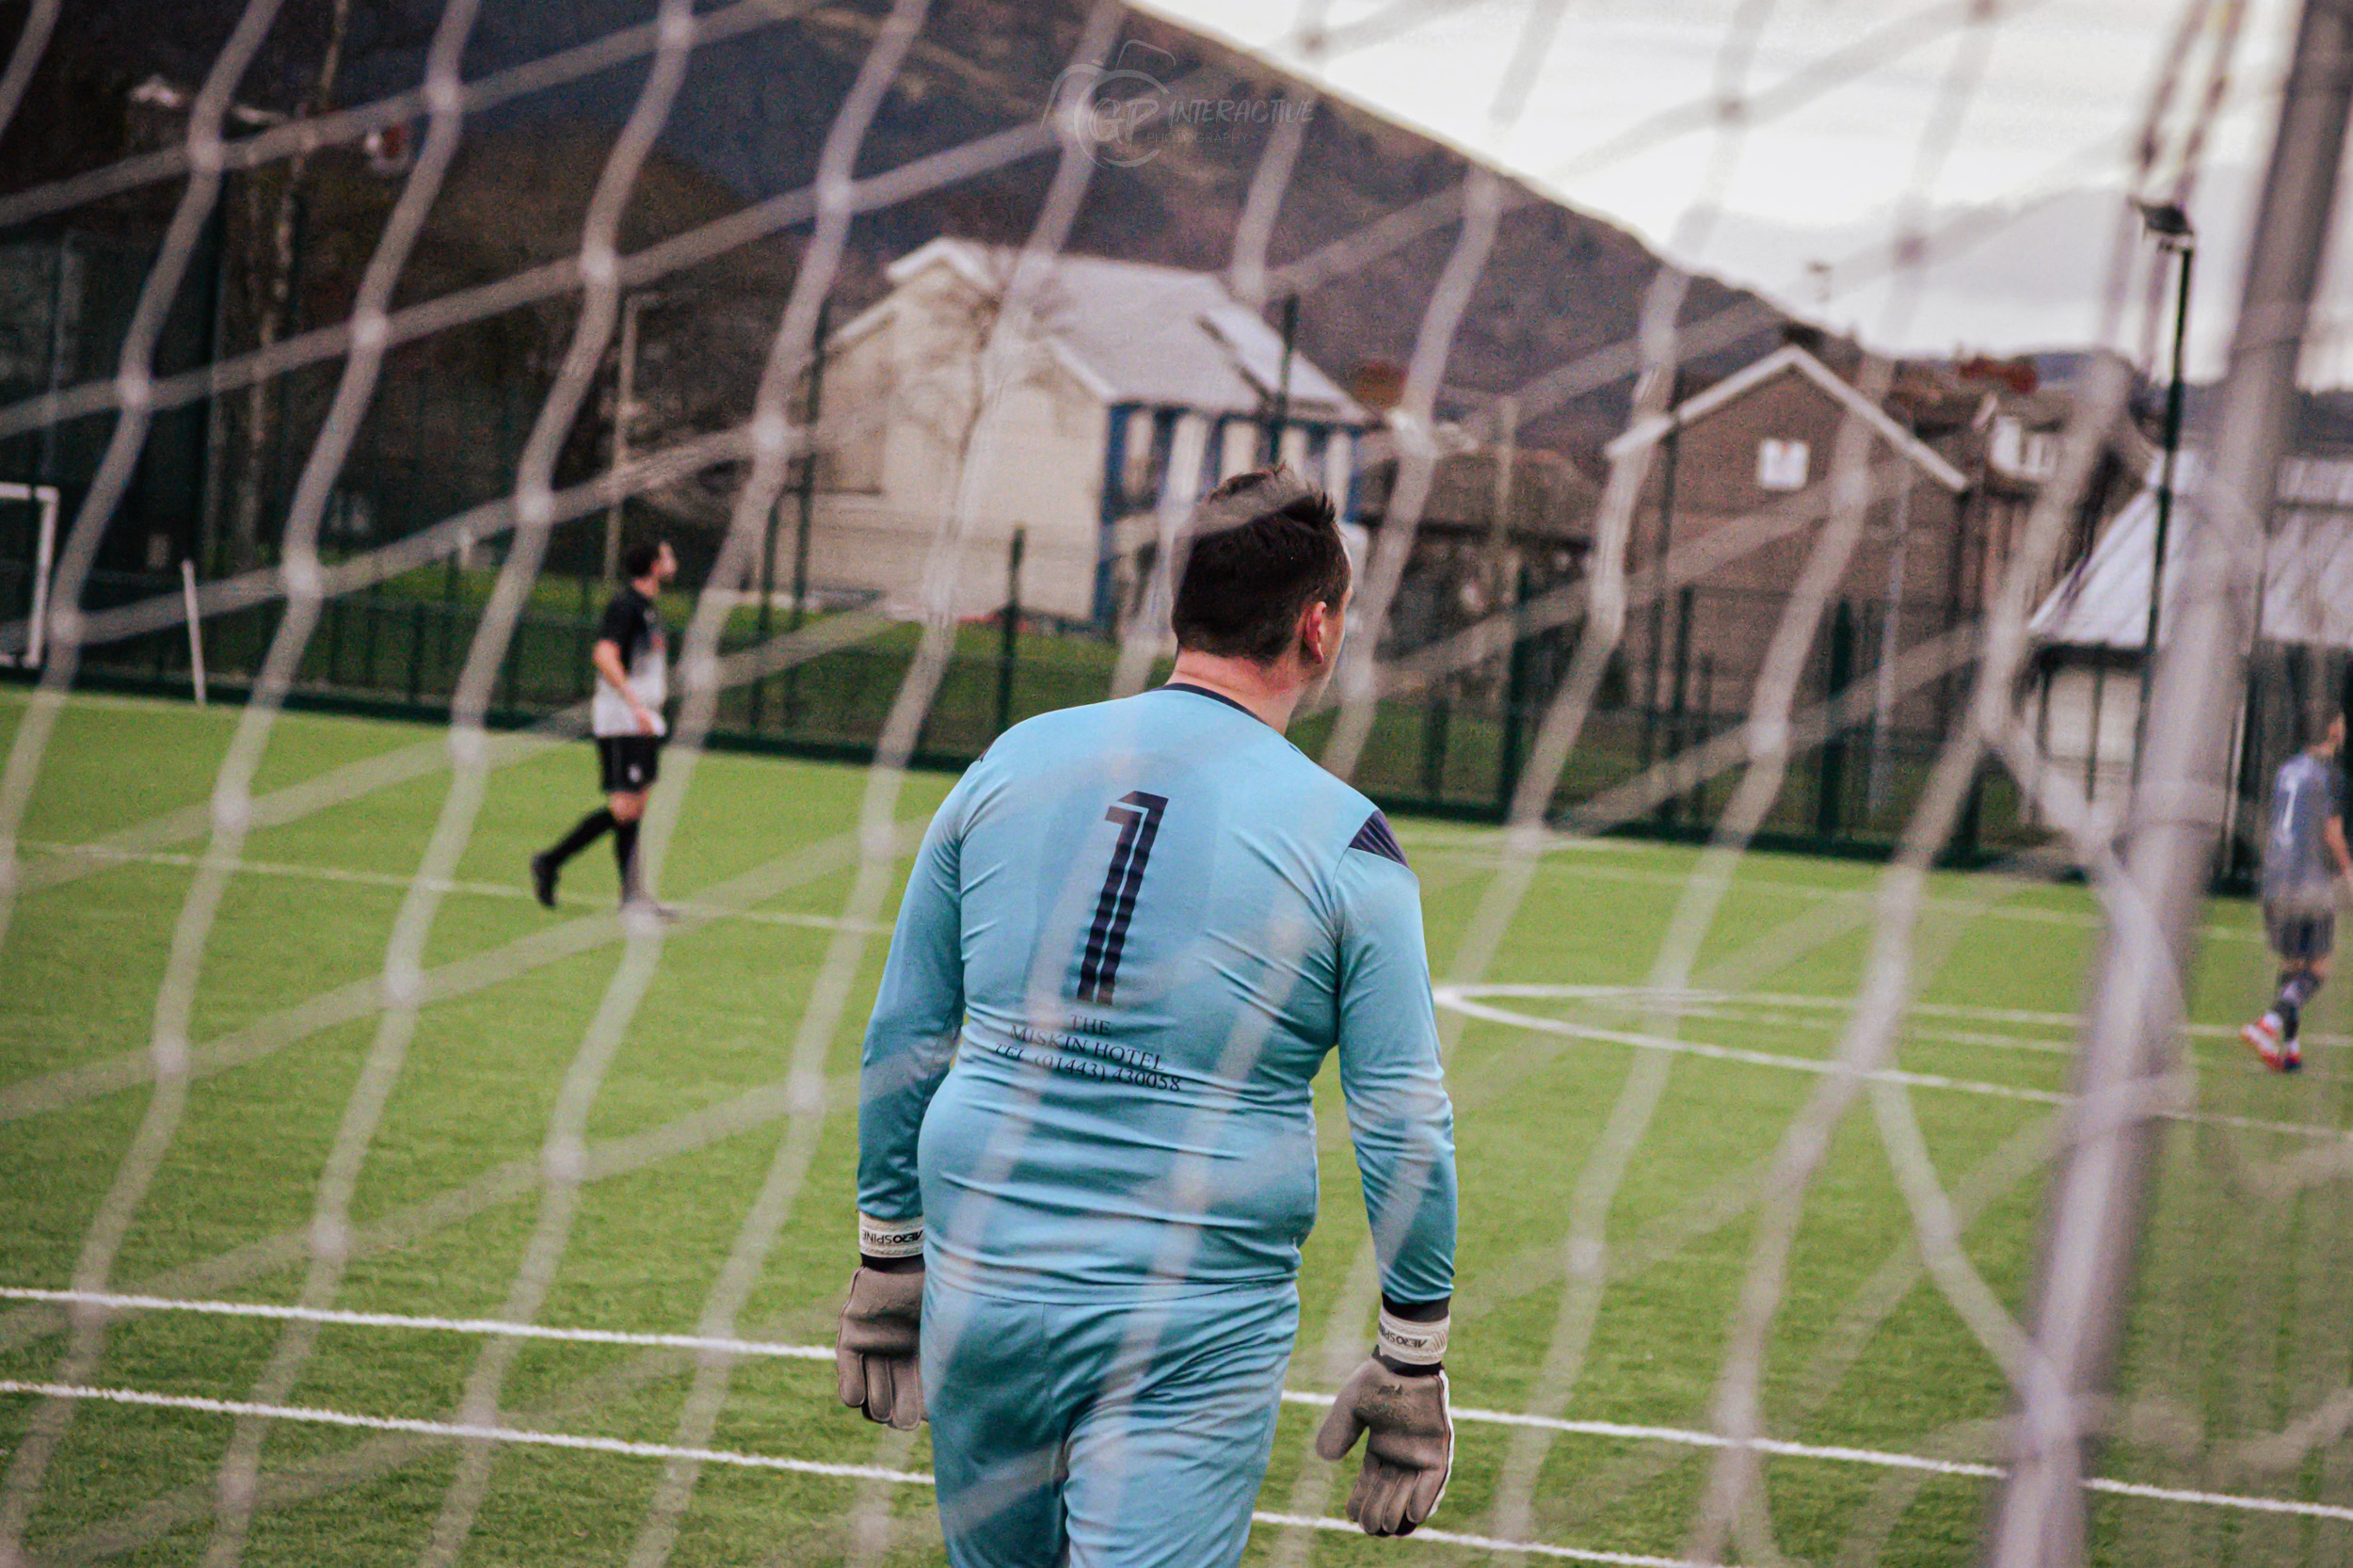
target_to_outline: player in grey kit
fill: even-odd
[[[2277,775],[2268,819],[2262,874],[2262,898],[2267,937],[2281,962],[2277,998],[2262,1017],[2242,1029],[2242,1037],[2274,1071],[2294,1071],[2301,1065],[2298,1037],[2301,1011],[2326,981],[2332,948],[2337,880],[2353,881],[2353,860],[2345,832],[2343,778],[2336,761],[2346,740],[2346,719],[2341,712],[2333,717],[2317,744],[2285,761]]]
[[[534,893],[544,906],[554,908],[558,878],[565,863],[608,831],[613,832],[624,905],[642,900],[635,851],[648,792],[658,777],[660,750],[666,728],[661,711],[667,695],[667,639],[656,599],[663,585],[676,576],[677,563],[668,543],[633,547],[624,561],[629,580],[606,607],[591,655],[598,681],[591,704],[591,727],[598,747],[601,786],[608,805],[584,816],[563,840],[530,859]]]

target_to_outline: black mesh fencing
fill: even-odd
[[[1762,629],[1778,621],[1779,596],[1701,587],[1683,591],[1660,618],[1670,640],[1655,650],[1632,634],[1602,681],[1596,707],[1551,803],[1556,819],[1612,830],[1695,840],[1706,837],[1737,782]],[[1817,636],[1801,698],[1796,761],[1765,825],[1765,845],[1833,854],[1884,854],[1912,808],[1968,680],[1967,635],[1941,606],[1837,602]],[[1538,630],[1500,655],[1382,704],[1355,781],[1388,809],[1473,820],[1501,820],[1545,711],[1567,672],[1580,626]],[[298,704],[425,719],[445,712],[495,570],[492,563],[451,560],[328,601],[294,688]],[[957,768],[975,759],[1004,728],[1037,713],[1108,697],[1119,649],[1109,633],[1024,621],[1009,634],[1001,616],[966,623],[917,749],[923,765]],[[920,639],[915,624],[894,624],[797,665],[731,688],[722,700],[712,744],[859,760],[869,758]],[[589,698],[595,678],[589,659],[606,587],[584,576],[542,581],[507,650],[493,700],[492,722],[520,728]],[[191,688],[187,629],[180,625],[86,648],[85,678],[113,689],[186,696]],[[2006,776],[1988,776],[1947,856],[1964,863],[2028,847],[2048,836]],[[255,675],[281,609],[276,602],[204,618],[201,647],[213,690],[233,699]],[[96,572],[84,605],[94,613],[179,591],[176,572]],[[748,599],[732,618],[722,653],[739,652],[842,609],[797,615],[774,603],[764,617]],[[27,603],[31,569],[24,557],[0,562],[0,605]],[[1314,756],[1334,721],[1312,711],[1292,726],[1291,738]],[[1943,636],[1961,656],[1923,659],[1923,645]],[[689,604],[681,593],[665,610],[680,625]]]

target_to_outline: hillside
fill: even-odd
[[[700,50],[656,162],[681,165],[739,200],[757,199],[806,182],[826,126],[874,33],[880,4],[840,4]],[[1534,198],[1508,216],[1448,367],[1453,403],[1465,407],[1628,335],[1657,261],[1628,234],[1587,214]],[[421,279],[524,264],[569,249],[596,144],[625,114],[643,70],[625,68],[495,111],[475,121],[463,188],[447,199],[415,266]],[[59,29],[25,109],[0,146],[0,188],[15,188],[114,156],[136,137],[122,103],[131,87],[155,73],[186,84],[199,75],[239,8],[232,0],[188,0],[163,10],[130,0],[83,0]],[[1083,13],[1078,0],[939,0],[868,140],[860,172],[869,172],[1038,117],[1075,43]],[[1145,162],[1098,169],[1071,243],[1080,249],[1209,270],[1226,265],[1241,203],[1269,132],[1263,123],[1220,123],[1162,116]],[[1278,265],[1460,182],[1465,158],[1425,136],[1343,104],[1317,104],[1271,249]],[[1305,296],[1300,320],[1305,351],[1343,377],[1392,369],[1409,359],[1421,310],[1455,236],[1445,224]],[[851,302],[873,290],[882,263],[943,232],[1016,241],[1027,231],[1052,163],[1043,155],[863,220],[843,288]],[[1172,100],[1259,104],[1283,96],[1286,80],[1262,65],[1148,16],[1128,17],[1120,61],[1178,89]],[[514,0],[488,8],[468,57],[474,76],[644,21],[650,0]],[[346,101],[412,83],[437,8],[424,0],[359,0],[340,99]],[[319,43],[311,8],[292,8],[240,96],[265,108],[293,106]],[[1623,382],[1585,398],[1530,427],[1527,437],[1589,458],[1623,415]],[[1693,289],[1686,319],[1706,317],[1746,296],[1704,279]],[[313,274],[304,291],[329,305],[340,279]],[[1716,358],[1720,369],[1749,359],[1771,331]],[[535,154],[530,138],[551,133],[555,152]],[[127,206],[152,213],[167,190]],[[364,222],[344,232],[373,240]]]

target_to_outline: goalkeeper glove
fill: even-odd
[[[868,1419],[904,1431],[914,1430],[924,1416],[919,1356],[923,1284],[920,1221],[913,1224],[913,1253],[871,1252],[865,1238],[880,1229],[861,1217],[861,1251],[866,1262],[853,1275],[849,1296],[840,1317],[836,1357],[840,1398],[845,1405],[862,1409]],[[910,1260],[915,1267],[892,1271],[888,1264]],[[893,1226],[904,1236],[909,1226]]]
[[[1347,1515],[1371,1536],[1401,1536],[1412,1533],[1437,1508],[1450,1471],[1453,1439],[1442,1359],[1448,1337],[1448,1320],[1417,1323],[1394,1315],[1385,1301],[1375,1351],[1343,1384],[1317,1436],[1317,1450],[1325,1460],[1337,1462],[1353,1448],[1360,1434],[1369,1433],[1363,1464],[1346,1508]]]

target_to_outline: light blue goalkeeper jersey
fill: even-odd
[[[1196,687],[1166,686],[1127,699],[1046,714],[1011,728],[965,775],[934,818],[910,879],[863,1049],[858,1207],[875,1222],[925,1222],[927,1261],[942,1277],[985,1292],[1043,1301],[1290,1281],[1317,1211],[1317,1150],[1309,1084],[1327,1054],[1336,1053],[1385,1294],[1399,1303],[1432,1302],[1451,1293],[1456,1192],[1450,1106],[1442,1079],[1416,878],[1379,811],[1246,710]]]

